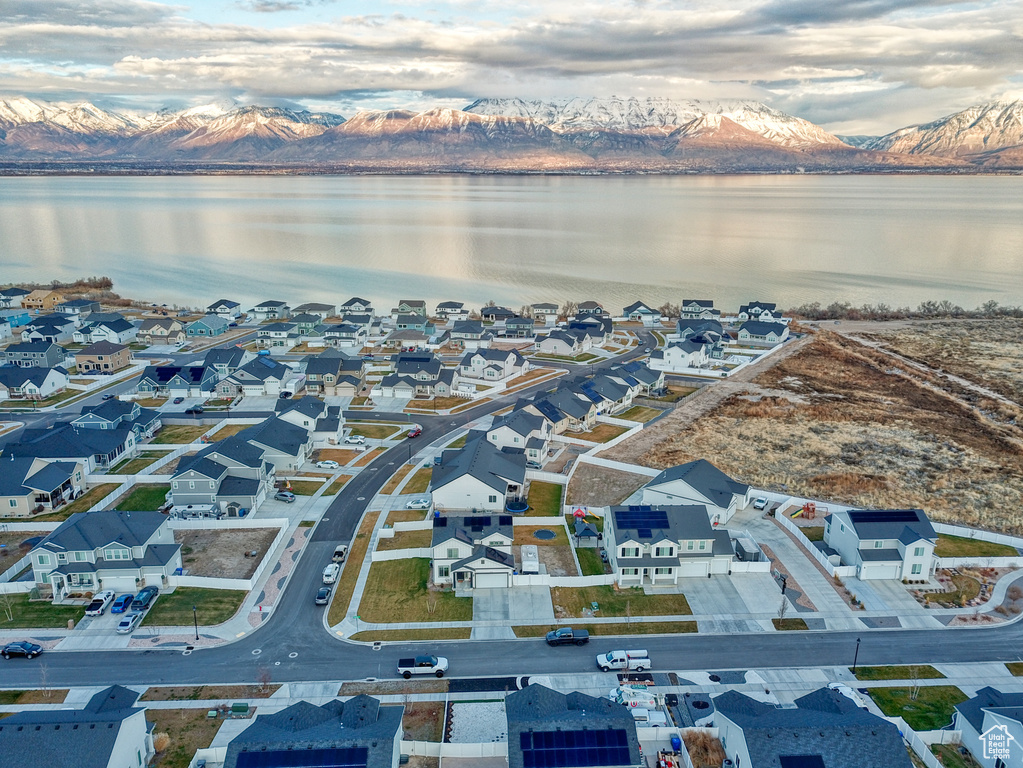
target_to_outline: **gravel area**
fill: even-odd
[[[200,635],[199,641],[195,641],[195,634],[189,635],[161,635],[153,637],[134,637],[129,641],[128,648],[137,648],[178,647],[183,648],[189,645],[196,647],[210,647],[227,643],[224,639],[212,636]]]
[[[451,705],[451,713],[449,730],[451,743],[472,743],[507,742],[507,726],[504,701],[499,702],[455,703]]]

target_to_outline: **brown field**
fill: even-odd
[[[348,449],[321,449],[313,452],[310,461],[332,460],[336,461],[343,466],[344,466],[363,453]]]
[[[1023,442],[1019,428],[986,411],[951,381],[895,366],[890,356],[829,332],[821,332],[790,356],[780,355],[778,362],[749,383],[723,382],[725,397],[704,397],[693,402],[711,408],[695,419],[687,406],[602,455],[662,469],[700,457],[711,459],[721,470],[755,486],[866,507],[920,507],[937,519],[1014,532],[1023,532]]]
[[[589,464],[581,464],[576,470],[568,487],[566,495],[566,503],[576,505],[589,505],[598,506],[618,504],[650,480],[647,476],[608,469]]]
[[[190,575],[223,578],[236,578],[245,579],[251,577],[267,552],[277,533],[277,529],[267,528],[263,529],[211,530],[175,530],[175,540],[182,545],[182,563]],[[245,553],[254,550],[259,554],[255,557],[245,557]]]

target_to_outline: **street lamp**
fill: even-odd
[[[858,637],[856,640],[856,646],[854,656],[854,662],[852,668],[852,672],[855,676],[857,666],[859,647],[860,649],[861,638]]]
[[[193,617],[195,629],[195,641],[198,642],[199,638],[197,620],[197,609],[195,605],[193,605]]]

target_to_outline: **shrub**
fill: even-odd
[[[154,750],[159,753],[165,752],[168,748],[170,746],[171,740],[168,734],[163,732],[154,734],[153,739]]]

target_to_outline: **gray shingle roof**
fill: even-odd
[[[745,330],[750,334],[756,336],[766,336],[772,332],[779,336],[783,334],[786,329],[786,325],[782,323],[761,321],[757,320],[750,320],[743,323],[740,327],[740,331]]]
[[[610,521],[615,530],[615,541],[620,543],[627,540],[643,543],[651,543],[667,538],[674,541],[695,540],[709,540],[714,538],[715,533],[705,506],[701,505],[636,505],[632,506],[610,506],[611,517]],[[626,521],[630,519],[629,512],[653,512],[663,511],[667,525],[656,527],[644,525],[634,525]],[[712,553],[705,551],[699,554],[706,556]]]
[[[859,540],[896,539],[905,538],[907,544],[922,538],[933,541],[937,540],[937,535],[926,514],[917,508],[908,510],[850,510],[846,513],[839,513],[840,517],[845,517],[853,528]]]
[[[73,514],[52,532],[48,534],[38,546],[53,550],[74,551],[98,549],[115,542],[129,547],[142,546],[167,519],[163,514],[153,511],[138,511],[98,510],[90,512]]]
[[[669,468],[663,471],[650,481],[645,487],[652,488],[665,483],[681,480],[720,507],[728,507],[732,500],[732,494],[745,495],[749,489],[748,485],[735,481],[704,458],[695,461]]]
[[[1023,693],[1005,693],[989,686],[978,690],[975,696],[962,703],[955,705],[955,709],[979,732],[983,728],[984,709],[992,709],[1001,710],[1000,714],[1007,714],[1005,710],[1012,710],[1023,707]],[[1008,715],[1014,719],[1020,720],[1020,714],[1016,713]]]
[[[430,489],[440,488],[465,475],[470,475],[490,487],[503,493],[507,490],[508,483],[523,484],[525,479],[525,455],[521,450],[509,449],[498,449],[486,440],[483,432],[471,431],[463,449],[444,451],[440,465],[434,467]]]

